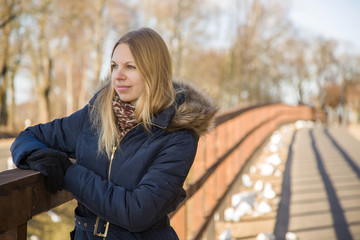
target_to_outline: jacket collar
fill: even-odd
[[[177,108],[182,104],[184,103],[185,99],[185,98],[184,94],[180,93],[179,92],[176,96],[175,102],[169,107],[165,109],[157,114],[153,116],[152,121],[153,124],[162,128],[167,128],[170,124],[170,123],[174,116]]]

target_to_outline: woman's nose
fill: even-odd
[[[114,77],[118,79],[125,79],[126,77],[125,73],[124,72],[123,68],[119,67],[118,69],[114,69],[113,72]]]

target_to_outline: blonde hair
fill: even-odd
[[[143,124],[146,130],[150,132],[150,127],[152,116],[173,104],[175,97],[175,93],[172,80],[172,64],[170,54],[165,42],[157,32],[149,28],[141,28],[137,30],[128,32],[116,42],[113,48],[111,56],[112,58],[115,48],[120,44],[127,44],[133,56],[138,71],[145,83],[145,89],[141,96],[137,100],[135,108],[135,115],[138,122]],[[111,82],[111,78],[108,78],[105,86],[98,94],[95,100],[94,105],[90,112],[90,116],[94,127],[98,130],[99,134],[98,148],[100,152],[104,150],[109,158],[112,152],[113,147],[118,146],[121,140],[116,126],[112,105],[113,98],[115,93],[115,89]]]

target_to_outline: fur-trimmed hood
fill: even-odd
[[[201,136],[205,134],[210,131],[213,126],[213,121],[218,109],[213,99],[206,94],[206,93],[195,86],[185,81],[175,82],[174,85],[176,93],[176,106],[174,110],[174,114],[170,122],[168,127],[168,131],[173,131],[181,129],[189,129],[193,131],[198,135]]]

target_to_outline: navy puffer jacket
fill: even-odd
[[[168,224],[167,214],[174,210],[179,203],[184,197],[183,184],[195,157],[199,136],[206,133],[210,126],[217,109],[212,100],[199,90],[185,83],[178,83],[176,88],[178,92],[175,105],[154,116],[150,133],[145,130],[142,124],[138,124],[125,135],[117,149],[111,162],[106,155],[97,151],[98,135],[94,130],[89,118],[89,108],[93,107],[91,102],[82,109],[67,117],[31,127],[20,133],[12,145],[11,150],[14,162],[19,168],[28,168],[24,161],[32,151],[42,148],[52,148],[66,153],[69,157],[76,158],[76,164],[71,166],[65,174],[65,189],[73,194],[79,203],[75,212],[77,219],[74,239],[103,239],[93,235],[94,226],[87,226],[98,217],[100,223],[110,222],[109,230],[106,239],[177,239],[176,234]]]

